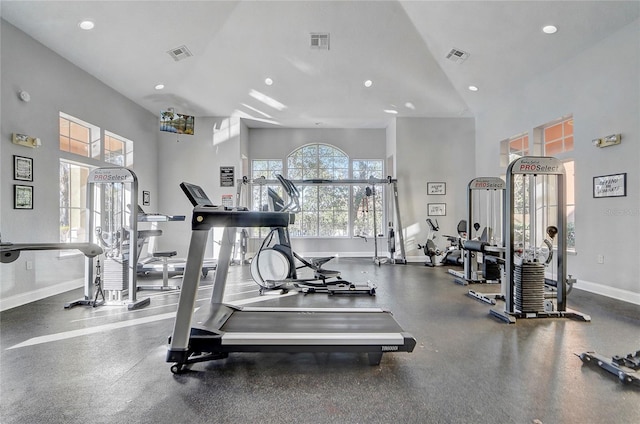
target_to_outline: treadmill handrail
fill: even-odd
[[[257,211],[230,209],[219,206],[214,207],[210,206],[197,206],[193,208],[192,225],[192,230],[208,230],[215,227],[287,227],[292,220],[293,215],[285,212]]]

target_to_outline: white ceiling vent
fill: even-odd
[[[329,50],[329,33],[310,33],[310,47],[313,49]]]
[[[193,55],[185,45],[183,45],[176,48],[172,49],[167,52],[175,61],[179,61],[187,58],[193,56]]]
[[[457,63],[461,63],[465,61],[469,56],[469,53],[458,49],[453,48],[450,51],[447,55],[446,58],[452,61]]]

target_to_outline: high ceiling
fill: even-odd
[[[386,128],[390,117],[450,117],[473,116],[492,98],[514,89],[542,73],[550,71],[618,29],[639,18],[639,1],[192,1],[0,1],[2,18],[154,114],[171,107],[177,112],[199,116],[239,116],[249,119],[249,126],[276,125],[286,127]],[[329,33],[329,50],[311,48],[311,33]],[[193,55],[177,62],[167,52],[184,45]],[[453,48],[470,54],[466,60],[454,62],[446,57]],[[95,21],[95,29],[86,32],[77,25],[86,18]],[[557,25],[557,34],[549,35],[542,32],[543,25]],[[480,88],[476,93],[468,90],[469,84]],[[372,87],[364,87],[364,80],[372,80]],[[273,85],[265,85],[265,78],[273,79]],[[164,90],[153,88],[162,82]],[[384,111],[397,110],[397,116]]]

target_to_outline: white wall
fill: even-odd
[[[140,182],[140,190],[157,191],[157,162],[156,145],[158,118],[45,47],[1,19],[1,86],[0,173],[2,180],[0,187],[0,230],[3,242],[59,242],[59,157],[74,158],[59,151],[58,136],[59,132],[58,113],[62,111],[134,141],[135,145],[135,164],[133,168]],[[0,265],[0,309],[9,307],[81,285],[79,281],[83,276],[83,257],[60,259],[56,251],[35,252],[24,252],[15,263]],[[28,184],[34,186],[34,210],[13,210],[13,185],[19,182],[13,180],[13,155],[31,157],[34,162],[34,182]],[[42,140],[42,147],[33,149],[12,144],[10,135],[15,132],[38,137]],[[27,103],[19,100],[17,93],[21,90],[29,91],[32,100]],[[33,269],[26,270],[26,261],[33,262]],[[157,207],[155,198],[151,207]]]
[[[640,303],[640,194],[640,175],[638,168],[640,155],[640,21],[635,21],[584,52],[567,60],[563,65],[522,86],[521,90],[502,98],[497,98],[483,111],[477,115],[477,132],[476,165],[479,174],[498,175],[505,172],[499,168],[499,141],[525,131],[532,135],[534,128],[565,115],[572,114],[574,119],[575,150],[567,156],[576,160],[576,256],[569,256],[568,271],[579,279],[578,287],[625,300]],[[596,199],[592,197],[592,180],[595,176],[627,172],[627,197]],[[590,140],[615,133],[622,133],[622,145],[605,148],[595,148]],[[604,255],[604,264],[597,264],[597,255]]]
[[[474,159],[475,145],[475,123],[473,118],[397,118],[396,123],[396,173],[399,183],[399,200],[401,207],[401,219],[404,230],[405,246],[407,257],[424,255],[416,249],[418,244],[425,244],[427,236],[427,203],[446,203],[446,216],[436,217],[440,227],[440,235],[455,235],[458,222],[466,217],[466,191],[469,181],[476,176]],[[446,182],[446,195],[427,195],[427,182]],[[444,248],[446,244],[444,237],[440,237],[435,241],[439,247]]]

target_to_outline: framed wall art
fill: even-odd
[[[427,185],[427,194],[430,195],[445,195],[446,193],[446,183],[444,182],[428,182]]]
[[[31,158],[14,155],[14,180],[27,181],[33,181],[33,159]]]
[[[615,174],[593,177],[593,198],[619,197],[626,196],[626,173]]]
[[[428,216],[445,216],[446,214],[446,204],[444,203],[429,203],[428,206]]]
[[[33,209],[33,186],[19,185],[15,184],[14,187],[14,209]]]

